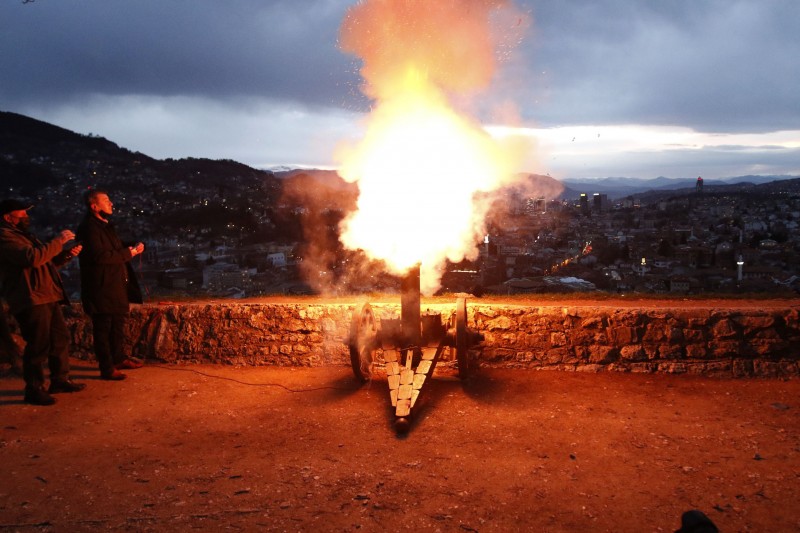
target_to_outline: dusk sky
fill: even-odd
[[[204,157],[233,159],[255,167],[292,166],[332,167],[338,144],[358,139],[370,102],[360,91],[359,60],[339,49],[339,30],[351,1],[339,0],[78,0],[4,0],[0,5],[0,110],[20,113],[85,134],[101,135],[126,148],[158,158]],[[716,178],[752,174],[800,175],[800,3],[795,0],[695,0],[660,2],[609,0],[518,0],[515,4],[527,29],[516,49],[502,52],[492,84],[471,99],[468,108],[492,135],[512,133],[533,137],[536,144],[520,171],[547,173],[557,178],[622,177]],[[465,6],[481,0],[458,0]]]

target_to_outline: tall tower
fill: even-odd
[[[740,253],[738,260],[737,261],[737,282],[741,282],[743,278],[743,268],[744,262],[743,257]]]
[[[698,176],[696,183],[696,192],[700,195],[703,191],[703,181],[702,177]]]

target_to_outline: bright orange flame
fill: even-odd
[[[439,273],[446,259],[458,261],[466,257],[474,258],[477,252],[475,245],[484,234],[483,221],[486,209],[475,199],[475,192],[494,190],[510,173],[503,150],[478,125],[455,113],[447,104],[435,88],[410,69],[405,80],[405,89],[397,97],[380,103],[372,113],[365,138],[359,146],[346,155],[340,173],[347,181],[358,181],[360,193],[356,210],[343,224],[342,241],[348,248],[365,250],[372,258],[384,260],[394,272],[400,274],[417,263],[422,262],[423,292],[430,292],[438,287]]]
[[[365,92],[376,98],[376,104],[368,118],[365,137],[358,146],[344,148],[340,154],[340,175],[359,186],[358,209],[341,224],[341,240],[350,249],[363,249],[371,258],[383,260],[394,273],[402,274],[410,267],[421,262],[421,291],[428,294],[438,289],[445,262],[476,258],[484,230],[486,207],[478,201],[477,193],[494,190],[511,178],[516,161],[512,154],[488,135],[478,123],[454,111],[444,91],[460,91],[487,84],[493,69],[489,11],[503,2],[478,2],[470,4],[481,9],[462,11],[460,2],[448,2],[375,0],[359,3],[343,31],[345,44],[364,58]]]

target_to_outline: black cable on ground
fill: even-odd
[[[216,379],[225,380],[248,386],[263,387],[276,387],[281,388],[289,392],[295,393],[312,392],[322,390],[352,391],[360,387],[345,388],[343,387],[325,386],[306,389],[292,389],[278,383],[253,383],[243,381],[233,378],[211,374],[194,369],[188,368],[171,367],[157,364],[146,364],[143,368],[151,367],[155,368],[159,368],[171,371],[179,371],[190,372],[207,377]]]

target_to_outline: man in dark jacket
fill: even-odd
[[[124,328],[130,302],[142,303],[142,295],[130,262],[133,257],[143,252],[144,246],[141,242],[133,246],[127,246],[122,243],[109,219],[113,211],[113,204],[105,191],[94,189],[88,191],[85,196],[87,212],[77,231],[77,237],[84,247],[79,259],[81,278],[81,297],[84,310],[91,318],[93,326],[94,348],[103,380],[122,380],[127,376],[119,370],[139,368],[143,365],[134,359],[126,358],[123,352]]]
[[[62,265],[81,252],[80,245],[64,251],[64,245],[75,237],[72,231],[64,230],[50,242],[44,244],[28,231],[29,219],[27,212],[32,206],[28,203],[13,199],[8,199],[0,202],[0,283],[3,295],[9,306],[9,313],[13,315],[19,324],[22,336],[26,343],[23,355],[23,375],[25,382],[25,402],[37,405],[52,405],[55,401],[51,394],[62,392],[76,392],[85,388],[85,384],[72,382],[69,378],[69,354],[70,334],[65,322],[60,304],[68,303],[57,267]],[[50,373],[50,389],[44,391],[44,361],[48,362]]]

